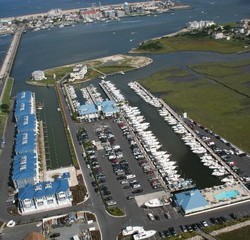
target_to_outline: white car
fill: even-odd
[[[121,182],[122,186],[124,184],[128,184],[129,183],[128,180],[122,180]]]
[[[208,227],[208,225],[206,221],[203,221],[201,222],[204,227]]]
[[[133,174],[128,174],[130,175],[126,175],[126,179],[131,179],[137,177]]]
[[[133,189],[140,188],[142,186],[139,184],[133,184],[132,187]]]
[[[148,217],[151,221],[155,220],[155,218],[153,214],[152,213],[148,213],[147,215]]]

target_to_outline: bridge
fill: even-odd
[[[16,54],[20,41],[21,37],[25,27],[24,25],[19,25],[21,26],[18,26],[15,32],[11,43],[9,48],[2,65],[0,71],[0,104],[2,103],[2,99],[3,95],[6,85],[8,79],[10,75],[15,58]]]

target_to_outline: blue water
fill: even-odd
[[[239,195],[238,191],[234,190],[229,190],[231,191],[227,191],[217,194],[214,196],[217,201],[224,200],[222,199],[226,199],[228,200],[233,198]]]

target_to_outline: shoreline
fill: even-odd
[[[138,54],[143,53],[145,52],[137,51],[136,51],[140,45],[149,41],[159,40],[166,37],[173,37],[177,35],[182,33],[186,33],[190,31],[190,30],[187,29],[187,28],[183,28],[179,30],[178,31],[167,34],[157,37],[145,40],[144,41],[139,43],[137,48],[135,48],[129,51],[128,53],[134,54],[136,53]]]

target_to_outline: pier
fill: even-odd
[[[189,127],[182,117],[177,114],[170,106],[161,99],[157,98],[151,93],[142,86],[137,82],[136,81],[137,86],[143,91],[148,94],[148,96],[152,99],[158,99],[161,105],[161,107],[166,108],[169,112],[177,121],[183,125],[188,132],[192,134],[195,139],[201,144],[201,146],[205,148],[209,154],[223,166],[240,184],[248,193],[249,191],[242,181],[238,174],[233,171],[214,151],[198,136],[194,130]]]
[[[21,38],[23,32],[25,27],[24,25],[20,25],[16,30],[9,48],[7,53],[0,70],[0,84],[1,82],[0,91],[0,103],[2,103],[2,99],[5,87],[6,87],[6,83],[10,75],[15,58],[17,50],[18,49]]]

